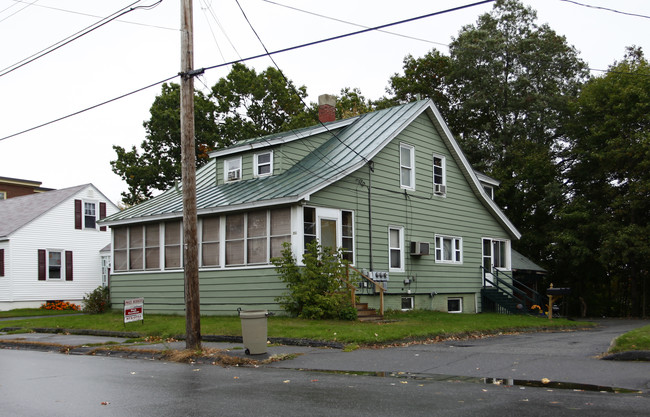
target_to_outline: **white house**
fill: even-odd
[[[97,221],[119,211],[117,207],[92,184],[85,184],[79,186],[12,198],[0,201],[0,310],[19,308],[39,307],[47,300],[60,300],[80,303],[85,295],[102,284],[102,260],[99,252],[111,242],[110,233],[105,226],[98,225]]]

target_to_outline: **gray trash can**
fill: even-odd
[[[250,310],[246,311],[240,311],[239,315],[241,319],[242,336],[246,354],[249,355],[265,354],[267,351],[267,320],[268,314],[267,310]]]

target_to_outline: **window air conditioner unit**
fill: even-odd
[[[231,181],[240,179],[240,170],[234,170],[228,172],[228,180]]]
[[[430,253],[430,243],[428,242],[411,242],[410,253],[412,255],[429,255]]]
[[[446,186],[442,184],[434,184],[434,194],[440,195],[444,195],[446,192]]]

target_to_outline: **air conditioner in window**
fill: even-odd
[[[238,180],[240,179],[240,170],[233,170],[228,172],[228,179],[229,181]]]
[[[434,194],[441,195],[447,194],[446,193],[446,186],[442,184],[434,184]]]
[[[410,254],[414,256],[427,255],[431,254],[430,253],[430,243],[428,242],[411,242],[410,250]]]

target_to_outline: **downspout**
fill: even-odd
[[[372,184],[371,175],[374,170],[373,166],[374,164],[371,160],[368,163],[369,172],[368,170],[368,214],[369,236],[369,268],[371,272],[374,271],[373,266],[373,258],[372,245],[373,241],[372,234],[372,213],[371,194]]]

